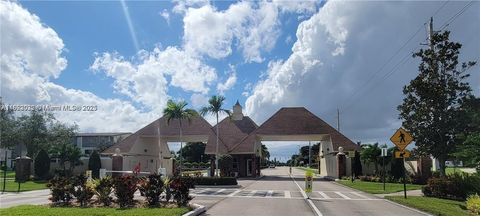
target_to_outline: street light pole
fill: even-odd
[[[308,168],[312,167],[311,166],[311,143],[309,140],[309,161]]]

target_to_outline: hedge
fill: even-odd
[[[192,178],[195,183],[195,185],[237,185],[237,179],[233,177],[195,177],[193,178]]]
[[[470,175],[465,173],[463,174],[455,174],[444,177],[439,178],[435,177],[429,179],[426,186],[421,189],[425,196],[458,200],[465,200],[470,195],[476,194],[480,194],[480,176],[476,175]]]

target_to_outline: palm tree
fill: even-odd
[[[180,152],[180,175],[182,171],[182,156],[181,158],[183,145],[182,138],[182,120],[188,120],[189,124],[193,117],[197,116],[197,112],[195,110],[191,109],[186,109],[187,103],[184,101],[174,102],[173,100],[169,100],[167,103],[167,107],[163,110],[163,115],[167,120],[167,124],[169,124],[171,120],[176,119],[179,121],[180,131],[180,145],[181,143]]]
[[[270,154],[268,150],[268,149],[265,144],[262,144],[261,147],[261,153],[262,157],[261,157],[264,162],[265,162],[265,166],[268,158],[269,161],[270,155]]]
[[[222,108],[223,103],[226,97],[222,96],[212,96],[209,100],[209,105],[205,107],[201,108],[200,112],[203,116],[207,114],[215,114],[216,116],[216,146],[215,157],[216,175],[218,174],[218,170],[219,166],[218,161],[219,159],[218,154],[218,150],[219,130],[219,114],[224,113],[225,113],[230,116],[230,111]]]

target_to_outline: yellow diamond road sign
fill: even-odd
[[[399,149],[401,151],[402,151],[413,141],[413,137],[406,131],[402,128],[399,128],[395,133],[390,139]]]

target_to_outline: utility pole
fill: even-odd
[[[432,39],[433,35],[433,17],[431,17],[429,25],[429,44],[432,51],[434,49],[433,44],[433,37]]]
[[[311,141],[309,141],[309,162],[308,166],[310,169],[311,165]]]
[[[339,110],[337,107],[337,131],[340,132],[340,121],[339,123],[340,118],[339,115],[340,117]]]

